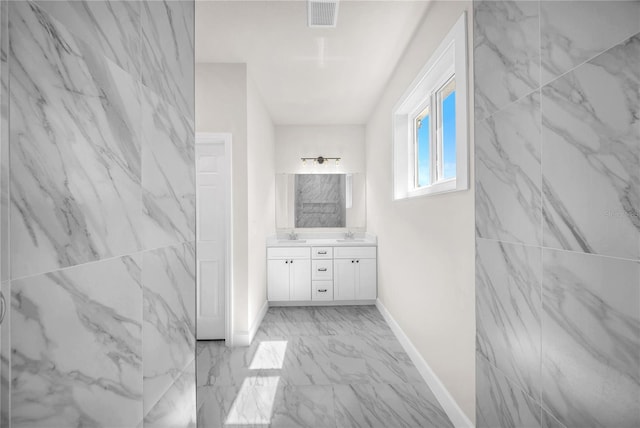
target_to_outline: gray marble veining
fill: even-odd
[[[142,57],[141,64],[141,75],[144,85],[151,89],[176,108],[183,115],[195,121],[194,62],[194,22],[195,4],[191,1],[167,0],[143,0],[142,4],[141,17]]]
[[[140,69],[140,39],[139,34],[141,1],[117,1],[75,0],[71,1],[55,0],[39,0],[35,2],[41,9],[46,11],[65,26],[70,32],[125,70],[137,80],[139,79]]]
[[[543,138],[542,160],[543,188],[544,245],[551,247],[635,259],[640,258],[640,149],[640,34],[609,50],[542,88]]]
[[[143,253],[142,270],[142,281],[144,289],[143,329],[144,345],[143,351],[144,367],[144,409],[145,415],[154,407],[170,387],[180,378],[185,376],[184,371],[195,360],[195,287],[195,247],[192,242],[174,247],[158,249]]]
[[[14,2],[10,4],[11,136],[11,270],[14,278],[138,251],[141,245],[140,154],[139,131],[140,113],[139,86],[129,75],[69,33],[64,27],[32,3]]]
[[[193,122],[148,89],[143,86],[142,121],[142,179],[144,214],[144,248],[156,248],[195,240],[195,147]]]
[[[477,120],[485,118],[501,108],[538,88],[540,81],[539,9],[537,1],[517,0],[496,1],[492,0],[474,1],[474,55],[475,115]]]
[[[251,347],[227,349],[222,342],[197,342],[198,426],[207,427],[240,426],[302,427],[451,427],[450,421],[376,308],[372,306],[270,308]],[[301,324],[306,326],[298,328],[292,327]]]
[[[629,428],[640,426],[640,262],[555,250],[544,250],[542,363],[543,405],[561,422],[568,427],[584,427],[588,426]]]
[[[541,409],[537,400],[530,396],[514,385],[498,370],[487,361],[481,355],[477,355],[476,376],[476,428],[541,428]]]
[[[476,296],[477,352],[508,376],[520,389],[535,397],[540,395],[541,290],[542,250],[538,248],[486,240],[478,238],[476,248],[476,278],[477,292]]]
[[[135,427],[142,419],[142,313],[141,256],[118,258],[84,265],[12,282],[12,316],[11,321],[12,361],[11,427],[16,428],[90,426]]]
[[[628,38],[640,31],[640,1],[622,1],[610,0],[608,1],[541,1],[540,6],[542,83],[546,83]]]
[[[540,161],[541,132],[540,93],[536,91],[481,122],[476,126],[475,137],[476,163],[476,230],[479,237],[536,245],[540,245],[542,241],[541,230],[541,171]]]
[[[149,410],[145,412],[144,423],[145,428],[196,428],[196,406],[197,400],[196,396],[195,359],[190,364],[181,371],[174,381],[163,394],[157,403]]]

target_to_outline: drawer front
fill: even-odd
[[[312,300],[326,300],[330,301],[333,300],[333,281],[312,281]]]
[[[333,260],[312,260],[312,280],[333,280]]]
[[[267,258],[270,259],[309,259],[311,253],[309,247],[271,247],[267,249]]]
[[[333,248],[331,247],[313,247],[312,250],[312,258],[315,259],[332,259],[333,257]]]
[[[356,258],[369,259],[376,258],[376,246],[371,246],[369,247],[334,247],[334,258],[339,259],[352,258]]]

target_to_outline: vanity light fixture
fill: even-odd
[[[307,161],[313,161],[313,165],[318,164],[322,165],[326,163],[328,164],[327,160],[328,161],[332,161],[331,160],[335,161],[335,165],[338,166],[341,159],[342,158],[332,157],[327,157],[319,156],[315,158],[307,157],[305,157],[301,158],[303,165],[307,165]]]

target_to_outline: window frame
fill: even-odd
[[[393,109],[393,175],[394,179],[393,196],[394,200],[469,189],[469,176],[467,108],[467,25],[465,12],[456,22]],[[455,77],[456,177],[438,180],[444,173],[444,160],[437,158],[438,151],[443,155],[443,148],[437,151],[436,144],[442,144],[442,127],[438,126],[438,114],[443,114],[438,106],[438,93],[449,83],[450,79]],[[429,153],[430,167],[430,185],[418,186],[418,147],[415,118],[430,105]]]

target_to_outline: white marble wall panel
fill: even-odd
[[[139,131],[140,113],[140,92],[137,82],[131,76],[68,32],[64,27],[32,3],[15,2],[10,5],[11,37],[10,74],[11,148],[11,260],[12,278],[20,277],[105,258],[137,252],[141,244],[140,153]]]
[[[143,331],[144,341],[144,408],[146,414],[154,407],[175,381],[184,376],[183,371],[195,360],[195,246],[191,243],[151,251],[143,253],[142,277],[144,289],[144,327]]]
[[[194,2],[189,1],[163,0],[158,1],[148,0],[142,2],[141,23],[142,51],[141,74],[143,83],[180,111],[184,115],[194,120],[195,116],[194,77]]]
[[[75,0],[71,1],[53,0],[38,0],[36,5],[49,13],[77,37],[125,70],[134,78],[139,78],[141,44],[139,35],[141,2],[128,0],[117,1]]]
[[[640,258],[640,125],[638,121],[640,112],[640,34],[609,50],[542,88],[543,137],[542,152],[544,231],[544,244],[549,247],[635,259]]]
[[[541,287],[542,250],[538,248],[487,240],[478,238],[476,248],[476,286],[477,352],[508,376],[518,387],[536,398],[540,394]]]
[[[150,411],[146,412],[143,425],[144,428],[196,428],[196,391],[195,360],[193,360],[177,378]],[[207,425],[200,425],[206,428]]]
[[[563,251],[545,250],[543,258],[544,270],[543,287],[542,352],[543,404],[558,420],[568,427],[640,427],[640,266],[638,262]]]
[[[142,145],[142,178],[144,213],[144,248],[157,248],[195,240],[195,147],[193,122],[151,91],[143,86],[142,125],[143,140]]]
[[[0,328],[0,426],[5,427],[10,427],[10,421],[11,417],[10,408],[11,386],[11,311],[7,307],[7,312]],[[6,281],[1,283],[0,287],[8,305],[11,303],[10,282]]]
[[[541,409],[537,400],[530,396],[514,385],[498,370],[489,363],[481,356],[477,354],[476,365],[476,428],[540,428]]]
[[[542,1],[540,5],[542,84],[546,83],[592,58],[613,46],[640,32],[640,1],[610,1]]]
[[[538,1],[517,0],[513,1],[475,0],[474,5],[474,60],[475,104],[475,116],[477,120],[482,119],[539,87],[540,75],[539,12]]]
[[[79,426],[136,427],[142,419],[142,311],[141,256],[125,256],[104,261],[87,264],[12,282],[12,380],[11,413],[12,427],[45,428]]]
[[[477,125],[475,133],[476,167],[476,230],[479,237],[536,245],[540,245],[542,241],[541,232],[541,176],[540,155],[541,135],[540,94],[536,91],[503,109]]]

